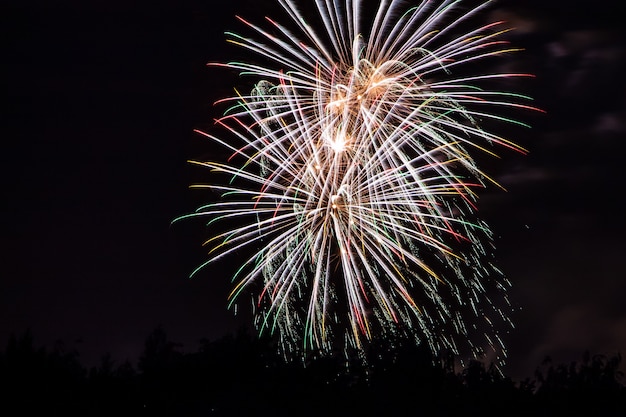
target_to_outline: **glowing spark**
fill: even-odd
[[[245,290],[260,282],[256,303],[259,330],[277,331],[287,349],[341,350],[344,339],[359,350],[376,334],[403,333],[429,344],[433,351],[457,348],[462,340],[479,349],[469,337],[465,320],[478,317],[496,333],[492,317],[507,317],[487,296],[490,283],[504,290],[509,284],[486,259],[492,235],[486,225],[475,218],[476,188],[493,181],[479,170],[472,155],[483,151],[494,155],[494,145],[525,151],[507,140],[485,130],[477,123],[488,119],[521,124],[492,112],[498,108],[529,108],[526,96],[489,89],[499,78],[528,76],[524,74],[454,74],[465,65],[515,50],[496,38],[502,34],[501,21],[456,36],[463,22],[491,2],[460,14],[460,0],[424,0],[404,14],[399,0],[382,0],[368,25],[362,25],[362,0],[315,1],[320,18],[321,32],[307,22],[292,0],[277,0],[291,18],[292,29],[268,19],[269,30],[241,19],[262,41],[230,33],[231,42],[265,59],[266,65],[241,62],[222,64],[256,80],[252,93],[227,99],[233,106],[217,123],[228,130],[227,140],[204,132],[205,136],[234,153],[229,162],[204,162],[200,164],[232,177],[232,182],[208,186],[223,194],[223,200],[205,206],[189,216],[207,216],[228,229],[207,241],[214,246],[205,265],[248,248],[254,253],[237,269],[231,300],[233,305]]]

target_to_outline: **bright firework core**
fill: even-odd
[[[232,42],[270,61],[267,66],[237,62],[222,64],[255,79],[251,93],[226,99],[234,105],[217,123],[227,130],[223,137],[202,133],[233,152],[233,162],[244,156],[243,163],[196,162],[233,177],[229,183],[205,185],[223,194],[223,201],[206,205],[190,216],[203,216],[232,226],[205,242],[212,247],[209,260],[199,268],[246,247],[255,252],[234,273],[235,286],[230,296],[233,305],[245,292],[253,296],[258,328],[278,334],[286,352],[364,350],[373,338],[400,334],[428,344],[434,353],[444,350],[459,352],[467,344],[477,356],[485,345],[504,353],[495,322],[509,322],[505,313],[507,281],[491,263],[491,231],[476,215],[476,189],[494,182],[477,167],[473,155],[502,146],[523,152],[518,146],[481,128],[481,120],[507,120],[493,112],[499,108],[527,108],[521,95],[484,88],[485,82],[524,74],[488,73],[456,75],[457,68],[516,51],[500,38],[505,31],[500,22],[458,33],[463,22],[479,13],[489,2],[473,9],[464,8],[461,1],[423,1],[407,10],[403,1],[380,1],[371,21],[363,22],[361,1],[316,2],[320,28],[310,26],[293,1],[277,0],[292,20],[286,27],[267,18],[268,30],[240,19],[260,40],[229,34]],[[485,337],[474,341],[473,332]]]

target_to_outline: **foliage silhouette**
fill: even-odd
[[[0,354],[0,380],[2,405],[6,411],[16,410],[25,415],[83,416],[135,415],[140,416],[230,416],[234,415],[311,416],[372,416],[421,415],[427,407],[429,416],[479,415],[484,416],[623,416],[626,409],[626,388],[621,382],[623,376],[619,371],[621,355],[609,356],[584,354],[580,363],[553,365],[549,358],[538,368],[534,378],[516,383],[493,366],[474,360],[460,370],[450,352],[434,358],[429,350],[394,341],[392,350],[388,344],[373,345],[368,364],[357,357],[347,359],[342,356],[316,358],[315,352],[304,362],[286,362],[271,339],[259,339],[243,330],[214,341],[202,339],[196,352],[183,353],[180,345],[171,341],[162,327],[158,327],[148,336],[136,369],[128,362],[117,364],[109,354],[104,355],[99,365],[87,371],[80,363],[78,352],[68,351],[60,341],[50,350],[35,347],[31,333],[11,337],[4,352]]]
[[[539,386],[536,393],[536,398],[546,416],[557,414],[576,416],[598,415],[610,417],[623,417],[626,412],[626,402],[625,387],[621,383],[623,375],[619,370],[619,365],[622,359],[620,354],[610,357],[602,355],[591,355],[587,350],[583,355],[582,361],[554,366],[549,356],[535,374]]]

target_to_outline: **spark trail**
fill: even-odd
[[[521,147],[481,127],[490,120],[523,124],[500,115],[498,109],[530,109],[528,96],[488,88],[500,79],[529,76],[528,74],[467,72],[485,66],[484,60],[518,51],[501,38],[507,30],[502,21],[468,30],[466,24],[491,2],[467,10],[459,1],[425,1],[405,10],[406,2],[391,0],[379,2],[369,20],[363,16],[364,0],[316,1],[319,28],[311,26],[293,1],[277,0],[291,20],[286,26],[268,18],[260,26],[239,18],[252,34],[251,38],[229,33],[229,41],[247,50],[265,64],[238,62],[220,64],[255,80],[253,91],[222,100],[232,106],[216,123],[225,129],[223,136],[200,132],[233,153],[228,161],[193,162],[232,177],[230,182],[202,185],[220,193],[223,198],[183,217],[207,217],[211,229],[223,228],[205,243],[211,247],[208,260],[191,275],[222,258],[253,252],[234,273],[231,304],[252,293],[259,331],[277,332],[288,351],[334,351],[346,348],[364,349],[372,337],[407,333],[436,352],[447,349],[458,352],[460,343],[468,344],[477,355],[484,344],[469,337],[469,328],[481,329],[489,346],[504,351],[492,320],[509,321],[501,308],[509,283],[492,264],[492,235],[487,225],[476,216],[477,190],[495,182],[476,165],[475,154],[494,154],[502,147],[525,153]]]

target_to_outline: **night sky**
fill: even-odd
[[[231,0],[216,8],[211,1],[44,1],[8,0],[2,7],[3,75],[2,149],[0,153],[3,182],[0,287],[0,346],[4,346],[10,334],[31,330],[36,344],[50,346],[62,339],[67,349],[77,349],[85,366],[94,366],[107,351],[116,361],[137,360],[146,337],[158,324],[186,350],[195,351],[201,338],[216,339],[247,322],[226,309],[232,262],[219,264],[190,281],[187,275],[206,258],[201,243],[208,234],[200,222],[169,223],[203,203],[206,195],[187,188],[192,183],[210,180],[208,173],[189,166],[186,160],[209,158],[216,152],[193,128],[220,132],[210,122],[223,111],[211,103],[232,93],[233,86],[248,84],[231,72],[205,67],[206,63],[241,57],[243,52],[225,43],[224,30],[247,33],[234,17],[235,13],[260,23],[264,15],[277,15],[271,1]],[[623,190],[626,179],[626,36],[619,23],[618,1],[598,1],[575,6],[566,1],[517,1],[502,1],[482,17],[486,20],[504,19],[517,29],[509,38],[527,50],[500,64],[536,73],[536,79],[519,81],[513,88],[531,94],[546,114],[523,113],[518,117],[534,125],[532,129],[512,129],[510,137],[531,151],[528,156],[504,152],[502,160],[483,166],[509,191],[487,190],[479,202],[481,216],[491,224],[496,236],[498,265],[514,284],[510,296],[515,308],[512,318],[516,326],[505,339],[510,354],[505,373],[517,378],[529,376],[548,354],[557,362],[578,360],[586,348],[595,353],[626,353],[626,240],[626,221]]]

